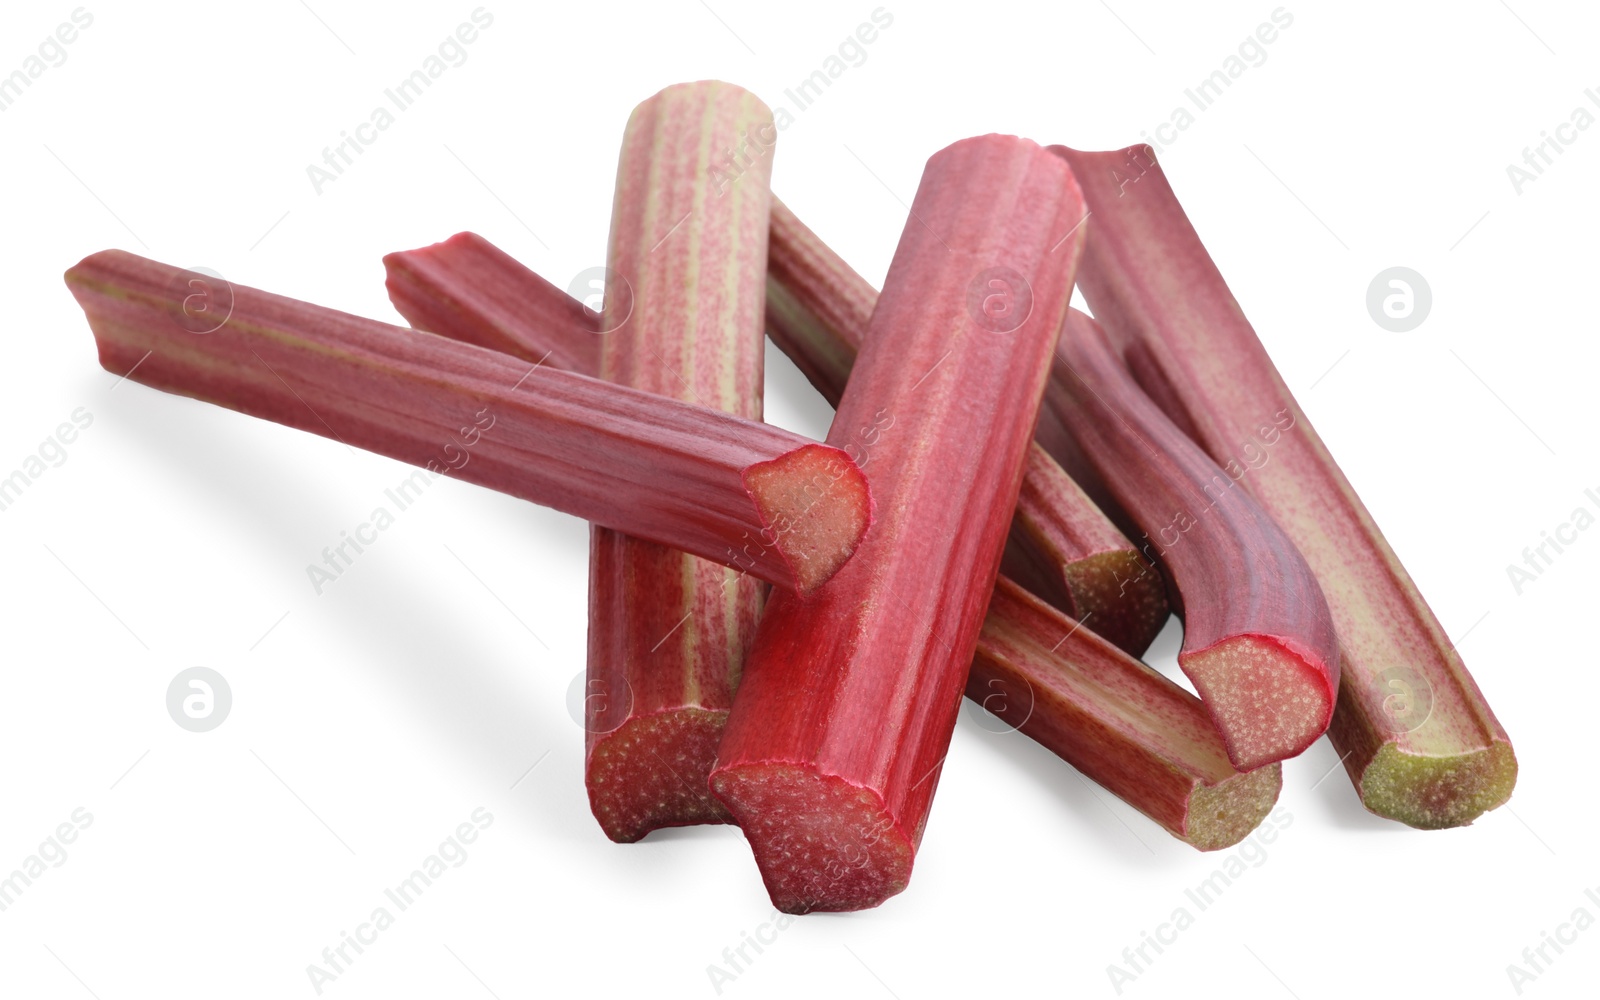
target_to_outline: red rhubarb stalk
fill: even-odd
[[[490,350],[337,312],[112,250],[92,255],[66,273],[67,284],[86,312],[106,370],[162,390],[187,395],[416,464],[731,565],[787,589],[814,590],[849,558],[871,517],[866,479],[844,452],[768,425],[509,357]]]
[[[1073,254],[1050,254],[1083,217],[1065,165],[1026,139],[993,135],[955,143],[930,158],[863,346],[830,431],[829,442],[852,449],[873,487],[878,512],[855,557],[830,582],[800,600],[774,593],[760,622],[711,777],[712,787],[744,829],[774,905],[787,912],[858,909],[877,905],[907,885],[998,566],[1056,337],[1070,294]]]
[[[731,85],[709,82],[671,87],[637,107],[625,132],[614,211],[605,316],[596,315],[477,235],[466,232],[435,246],[385,257],[391,301],[413,326],[569,369],[600,374],[639,388],[758,419],[761,414],[763,273],[768,215],[770,156],[763,155],[733,182],[719,185],[712,165],[723,150],[738,146],[772,117],[753,95]],[[731,821],[726,809],[711,795],[707,778],[762,602],[758,581],[678,551],[596,527],[591,543],[586,780],[592,811],[609,837],[626,843],[662,826]]]
[[[759,421],[762,412],[764,275],[770,199],[770,147],[732,182],[716,183],[715,159],[771,120],[771,111],[750,93],[726,83],[704,82],[670,87],[636,107],[625,130],[617,177],[608,260],[610,275],[599,358],[601,378]],[[748,574],[598,525],[591,533],[587,682],[590,710],[586,725],[586,783],[593,813],[612,840],[630,842],[659,827],[732,820],[710,791],[708,777],[762,604],[762,584]]]
[[[1369,811],[1421,828],[1461,826],[1509,799],[1518,769],[1509,739],[1441,626],[1292,395],[1189,222],[1148,145],[1117,151],[1088,153],[1054,147],[1076,170],[1093,214],[1082,276],[1084,295],[1143,383],[1225,470],[1245,484],[1298,547],[1322,585],[1340,642],[1343,680],[1329,735]]]
[[[1030,447],[1017,508],[1002,564],[1003,572],[1135,656],[1142,654],[1166,620],[1168,608],[1160,576],[1151,570],[1139,552],[1042,448]],[[767,330],[773,340],[831,404],[837,405],[863,341],[879,293],[781,203],[774,199],[767,271]],[[1083,235],[1081,229],[1055,253],[1072,252]]]
[[[967,695],[1005,722],[1038,741],[1179,838],[1203,851],[1235,845],[1260,823],[1273,806],[1281,788],[1281,766],[1275,763],[1240,774],[1232,765],[1205,709],[1193,695],[1001,576],[996,585],[967,684]]]
[[[1089,472],[1110,498],[1106,508],[1119,511],[1170,582],[1170,602],[1184,620],[1184,639],[1177,660],[1204,702],[1236,768],[1248,770],[1299,754],[1326,730],[1335,705],[1339,677],[1337,641],[1322,592],[1300,552],[1261,507],[1155,406],[1125,369],[1096,321],[1073,308],[1062,331],[1047,401],[1075,441]]]
[[[463,342],[476,343],[490,329],[501,353],[588,375],[598,375],[601,313],[594,312],[478,234],[464,231],[436,244],[385,255],[386,287],[393,306],[414,328]]]
[[[1258,825],[1275,798],[1281,768],[1273,764],[1243,775],[1234,770],[1202,704],[1191,694],[1059,612],[1021,593],[1001,576],[980,636],[967,695],[1131,804],[1175,836],[1204,851],[1233,845]],[[439,317],[435,333],[467,339],[495,312],[495,302],[520,299],[526,304],[518,314],[507,315],[501,328],[517,355],[532,359],[558,356],[594,338],[593,321],[565,322],[571,299],[474,233],[461,233],[439,244],[385,256],[391,296],[406,318],[420,324],[424,317]],[[475,305],[491,275],[500,284],[480,307]]]
[[[384,256],[387,290],[395,309],[414,327],[570,372],[599,376],[600,315],[478,235],[464,231],[443,244]],[[525,333],[529,330],[562,331],[562,335],[543,337],[535,351]],[[446,247],[455,252],[437,252]]]

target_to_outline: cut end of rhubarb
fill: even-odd
[[[1408,753],[1393,743],[1385,743],[1357,779],[1363,804],[1373,813],[1421,829],[1442,829],[1468,825],[1481,815],[1507,802],[1515,785],[1518,767],[1511,744],[1498,740],[1484,749],[1435,757]]]
[[[871,497],[864,474],[843,451],[829,446],[816,445],[799,448],[776,459],[752,467],[745,473],[745,484],[755,502],[764,526],[761,539],[750,540],[747,556],[758,547],[774,549],[793,569],[799,593],[809,593],[828,580],[851,556],[872,520]],[[729,564],[741,567],[743,560],[736,557]]]
[[[737,819],[749,841],[773,905],[782,912],[849,911],[873,907],[907,888],[915,849],[895,824],[878,793],[796,763],[741,764],[712,774],[711,786]]]
[[[1198,785],[1190,795],[1182,839],[1201,851],[1219,850],[1238,844],[1260,825],[1277,801],[1282,787],[1282,765],[1275,763],[1230,777],[1213,785]]]
[[[1074,617],[1103,638],[1135,657],[1142,657],[1164,625],[1169,614],[1164,581],[1158,570],[1142,560],[1136,551],[1124,549],[1097,553],[1068,564],[1063,569],[1066,585],[1076,604]]]
[[[715,761],[717,747],[727,720],[727,711],[682,707],[635,718],[597,740],[589,757],[586,782],[592,811],[608,838],[618,843],[633,843],[659,827],[731,822],[731,815],[711,793],[707,777]]]
[[[1230,761],[1240,772],[1299,755],[1327,729],[1337,693],[1330,688],[1326,673],[1280,642],[1269,637],[1245,635],[1224,640],[1202,650],[1180,655],[1180,666],[1191,679],[1226,746]]]

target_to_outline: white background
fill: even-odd
[[[607,842],[588,813],[567,687],[584,662],[585,525],[457,481],[436,484],[319,598],[304,572],[408,473],[397,463],[116,379],[98,367],[89,331],[59,274],[87,253],[113,246],[391,322],[380,256],[472,228],[560,284],[603,260],[618,140],[630,107],[668,83],[715,76],[745,85],[776,107],[870,15],[874,0],[781,6],[675,0],[639,6],[488,3],[494,25],[336,182],[317,195],[304,171],[467,19],[476,4],[269,0],[251,5],[92,3],[93,24],[0,117],[0,278],[8,318],[0,376],[0,477],[19,467],[78,406],[94,423],[0,518],[4,703],[0,713],[0,875],[22,862],[79,806],[94,817],[66,854],[0,915],[0,995],[24,997],[314,997],[306,971],[479,806],[495,819],[453,868],[323,992],[336,997],[716,996],[707,968],[773,915],[743,838],[731,827],[660,832],[631,847]],[[1590,128],[1518,195],[1505,170],[1600,87],[1594,10],[1542,0],[1286,5],[1294,24],[1162,156],[1173,185],[1289,383],[1460,648],[1516,745],[1522,774],[1512,803],[1465,829],[1422,834],[1365,814],[1325,742],[1283,767],[1288,828],[1124,996],[1515,995],[1505,968],[1582,906],[1600,917],[1592,738],[1597,687],[1592,636],[1600,531],[1587,532],[1518,596],[1505,570],[1600,488],[1593,436],[1598,128]],[[908,891],[872,912],[800,918],[721,989],[739,997],[1115,996],[1107,971],[1228,855],[1198,855],[1021,736],[992,736],[964,711]],[[1124,146],[1161,123],[1276,7],[1270,0],[1193,5],[1081,0],[1030,8],[989,1],[938,12],[897,0],[891,27],[778,140],[774,190],[866,276],[881,282],[926,156],[959,137],[996,130],[1093,149]],[[190,734],[167,717],[168,681],[196,664],[218,669],[232,685],[233,712],[215,732]],[[1434,292],[1432,315],[1409,334],[1379,329],[1364,307],[1372,276],[1395,264],[1420,271]],[[0,74],[19,68],[75,6],[28,1],[0,13]],[[830,413],[785,361],[769,353],[769,419],[820,438]],[[1600,929],[1582,932],[1525,995],[1575,997],[1600,975]]]

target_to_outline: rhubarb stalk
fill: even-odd
[[[1059,611],[1037,601],[1001,576],[981,632],[967,695],[1131,804],[1178,838],[1204,851],[1230,846],[1256,827],[1274,802],[1280,767],[1271,764],[1244,775],[1234,770],[1202,704],[1193,695]],[[520,357],[559,356],[593,337],[592,322],[551,321],[566,314],[568,296],[540,279],[475,233],[462,233],[432,246],[385,256],[390,292],[399,310],[415,323],[425,316],[440,316],[438,334],[468,338],[495,309],[494,302],[523,297],[526,306],[500,327]],[[483,276],[492,274],[503,283],[480,309],[473,302],[484,293]],[[1016,597],[1001,599],[1007,586]]]
[[[1054,147],[1075,169],[1093,214],[1081,280],[1087,302],[1127,356],[1137,377],[1225,470],[1245,484],[1298,547],[1323,587],[1340,643],[1343,680],[1329,735],[1368,810],[1420,828],[1461,826],[1509,799],[1518,769],[1509,739],[1436,618],[1290,392],[1185,215],[1150,147],[1140,145],[1117,151],[1087,153]]]
[[[1164,624],[1169,610],[1161,580],[1131,543],[1041,447],[1029,447],[1024,478],[1002,565],[1005,573],[1133,655],[1141,655]],[[774,198],[767,272],[767,333],[830,403],[837,406],[862,343],[879,293],[780,202]],[[1055,252],[1068,252],[1081,238],[1081,230]]]
[[[765,424],[514,358],[487,349],[326,309],[116,251],[93,254],[68,271],[65,280],[89,319],[105,369],[161,390],[187,395],[416,464],[742,569],[779,586],[804,591],[816,588],[850,557],[869,522],[871,502],[865,478],[846,453]]]
[[[833,580],[801,599],[774,593],[759,625],[711,777],[713,790],[739,820],[775,906],[787,912],[874,907],[907,886],[998,566],[1055,340],[1070,295],[1074,253],[1050,254],[1083,218],[1065,165],[1026,139],[993,135],[958,142],[930,158],[863,346],[829,433],[829,442],[852,449],[872,483],[878,513],[855,556]]]
[[[586,375],[598,377],[602,317],[480,235],[462,231],[436,244],[384,255],[386,288],[392,304],[413,328],[467,343],[478,343],[514,357]]]
[[[1206,711],[1193,695],[1003,577],[997,582],[967,684],[966,694],[1006,723],[1038,741],[1179,838],[1201,850],[1215,850],[1237,844],[1267,816],[1281,789],[1281,765],[1274,763],[1241,774],[1230,762]]]
[[[600,315],[475,233],[459,233],[446,243],[461,253],[434,253],[441,245],[384,256],[387,290],[394,307],[413,327],[567,371],[599,377]],[[528,329],[564,331],[562,336],[544,338],[542,346],[533,351],[525,334]]]
[[[1301,554],[1260,506],[1157,408],[1123,366],[1097,322],[1072,308],[1062,331],[1047,401],[1075,442],[1092,481],[1107,492],[1107,509],[1118,511],[1169,580],[1169,601],[1183,618],[1184,634],[1178,661],[1203,700],[1236,768],[1245,771],[1299,754],[1326,730],[1335,703],[1339,677],[1337,641],[1322,591]]]
[[[626,126],[617,177],[608,262],[610,274],[599,353],[600,376],[626,385],[759,420],[762,412],[764,277],[770,197],[770,147],[733,181],[719,183],[713,160],[771,121],[771,111],[750,93],[728,84],[710,81],[669,87],[636,107]],[[597,525],[591,531],[587,684],[590,709],[586,725],[586,781],[592,812],[613,841],[630,842],[659,827],[732,820],[710,792],[708,777],[762,604],[762,585],[747,574]]]

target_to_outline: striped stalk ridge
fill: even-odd
[[[775,592],[760,623],[710,781],[743,828],[774,905],[786,913],[871,907],[906,888],[999,567],[1056,339],[1070,296],[1075,255],[1049,253],[1083,216],[1069,169],[1026,139],[991,135],[961,141],[930,157],[886,282],[827,440],[850,450],[868,477],[878,514],[848,565],[808,597]],[[1001,301],[974,307],[972,293],[1003,274]]]
[[[671,86],[639,105],[628,121],[620,157],[608,256],[608,284],[599,337],[598,372],[603,379],[753,419],[762,417],[764,275],[768,234],[771,150],[743,159],[773,116],[752,94],[729,84],[709,81]],[[596,525],[591,529],[586,734],[586,782],[593,812],[609,838],[633,842],[658,827],[731,821],[706,781],[762,607],[762,586],[745,573]]]

